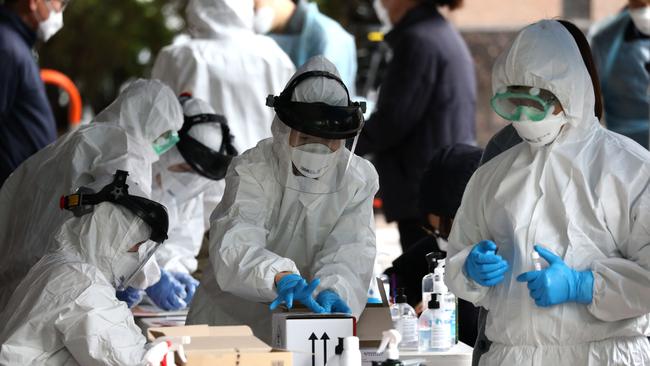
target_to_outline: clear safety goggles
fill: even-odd
[[[166,152],[170,149],[177,144],[180,139],[179,134],[175,131],[167,131],[157,138],[154,141],[152,145],[155,152],[159,156]]]
[[[521,86],[509,86],[498,91],[491,100],[491,106],[496,113],[503,118],[510,121],[520,121],[524,115],[531,121],[540,121],[544,119],[553,112],[558,102],[557,98],[548,90],[533,87]]]

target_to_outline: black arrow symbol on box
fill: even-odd
[[[318,338],[315,334],[315,333],[312,332],[310,337],[308,338],[312,343],[312,366],[315,366],[315,343]]]
[[[326,332],[322,334],[321,340],[323,340],[324,354],[324,361],[323,365],[325,366],[327,363],[328,358],[327,357],[327,341],[330,339]]]

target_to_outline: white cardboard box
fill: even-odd
[[[355,317],[344,314],[285,313],[274,313],[273,317],[272,346],[279,349],[284,349],[293,353],[293,366],[325,366],[327,360],[334,356],[339,337],[355,336],[356,322]]]

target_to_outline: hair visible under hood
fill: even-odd
[[[526,27],[518,34],[510,48],[500,55],[494,65],[492,77],[492,87],[494,93],[503,87],[514,85],[531,86],[551,91],[559,100],[569,123],[573,128],[582,129],[590,129],[599,124],[594,112],[595,99],[592,82],[574,38],[564,26],[555,20],[543,20]]]
[[[145,241],[149,238],[151,229],[145,222],[125,208],[114,204],[105,202],[94,206],[93,212],[79,217],[73,217],[65,221],[55,236],[59,250],[69,250],[77,253],[84,262],[94,265],[102,272],[111,283],[116,283],[117,279],[112,270],[131,247],[138,243]]]
[[[253,32],[254,6],[254,0],[190,0],[186,8],[186,15],[190,34],[195,38],[223,38],[227,37],[229,33],[239,31]]]
[[[120,93],[116,100],[94,118],[94,122],[113,123],[118,125],[125,129],[128,135],[136,140],[150,143],[167,131],[177,131],[182,127],[183,121],[182,110],[177,98],[171,89],[158,80],[151,80],[139,79],[132,83]]]

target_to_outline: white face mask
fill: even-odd
[[[525,120],[513,122],[511,123],[521,138],[532,146],[537,147],[548,145],[554,141],[558,136],[563,125],[567,123],[566,118],[563,113],[556,115],[552,115],[540,121],[535,121]]]
[[[253,27],[255,32],[259,34],[265,34],[269,33],[272,29],[273,23],[275,16],[275,12],[273,8],[269,6],[264,6],[256,10],[253,23]]]
[[[116,259],[113,265],[113,272],[116,283],[114,284],[116,288],[120,288],[130,286],[135,288],[144,289],[154,284],[159,280],[160,274],[160,269],[150,252],[155,249],[156,243],[148,241],[140,245],[137,252],[128,252]],[[143,262],[146,264],[138,271]]]
[[[295,147],[291,147],[291,159],[295,167],[300,173],[306,177],[314,179],[318,178],[324,175],[331,166],[334,165],[335,152],[333,152],[325,145],[318,143],[310,143]]]
[[[129,285],[131,287],[144,290],[153,285],[157,283],[160,279],[160,269],[155,258],[150,258],[142,269],[143,270],[139,271]]]
[[[391,30],[393,26],[389,16],[388,12],[380,0],[374,0],[373,7],[375,11],[378,18],[383,26],[381,30],[385,33]]]
[[[37,34],[38,38],[45,42],[46,42],[63,27],[63,16],[62,12],[57,12],[50,8],[47,1],[46,5],[50,9],[49,16],[46,20],[40,22],[38,26]]]
[[[650,35],[650,6],[640,7],[642,8],[633,9],[629,10],[629,12],[633,22],[638,30],[642,33],[646,35]]]

